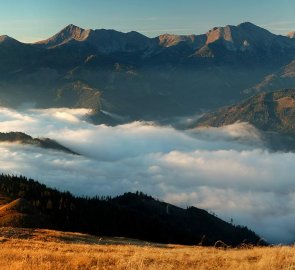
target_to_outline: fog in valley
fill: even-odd
[[[6,173],[24,175],[61,190],[68,190],[77,195],[119,195],[125,192],[138,190],[160,199],[182,207],[191,205],[205,209],[228,221],[232,219],[235,224],[246,225],[270,242],[279,243],[293,242],[295,238],[295,230],[293,224],[295,217],[295,202],[294,171],[295,153],[271,152],[265,148],[259,131],[247,123],[240,123],[220,128],[200,128],[183,131],[169,126],[160,126],[151,122],[135,122],[118,126],[94,125],[86,121],[87,109],[50,109],[44,110],[30,109],[16,110],[0,108],[0,128],[2,132],[19,131],[24,132],[34,137],[48,137],[80,154],[79,156],[51,150],[42,149],[32,146],[13,143],[1,143],[1,172]]]

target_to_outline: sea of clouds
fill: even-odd
[[[68,190],[78,195],[118,195],[126,192],[139,190],[165,201],[184,207],[191,205],[209,210],[228,221],[232,218],[235,224],[247,225],[267,240],[276,243],[289,243],[295,241],[295,183],[294,178],[295,166],[295,153],[270,152],[265,148],[258,130],[246,123],[240,123],[220,128],[201,128],[185,131],[176,130],[172,127],[143,122],[135,122],[113,127],[102,125],[95,126],[85,120],[87,109],[53,109],[41,110],[31,109],[19,111],[0,107],[0,132],[21,131],[35,137],[48,137],[82,155],[79,156],[20,144],[0,143],[0,171],[6,173],[21,174],[62,190]]]

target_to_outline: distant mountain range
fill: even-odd
[[[86,30],[70,24],[51,38],[31,44],[25,44],[7,36],[0,36],[0,105],[15,107],[24,105],[42,108],[53,107],[85,107],[93,109],[92,120],[98,123],[109,123],[113,124],[135,120],[159,120],[198,113],[236,102],[254,93],[280,87],[280,88],[293,87],[293,70],[295,55],[295,40],[292,32],[287,36],[276,35],[247,21],[237,26],[216,27],[201,35],[174,35],[166,34],[153,38],[149,38],[137,32],[122,33],[114,30]]]
[[[233,246],[250,243],[255,244],[265,244],[256,234],[245,227],[237,226],[224,221],[204,210],[193,207],[184,209],[159,201],[139,192],[135,193],[129,193],[113,198],[83,198],[75,197],[68,192],[61,192],[24,177],[19,177],[4,175],[0,175],[0,226],[39,228],[50,228],[67,231],[85,232],[100,236],[112,236],[127,237],[163,243],[214,245],[218,241],[222,241],[227,244]]]

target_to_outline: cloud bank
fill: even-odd
[[[77,156],[49,150],[45,150],[31,146],[4,143],[0,144],[1,158],[0,156],[1,171],[6,173],[21,174],[35,179],[50,186],[82,195],[118,195],[124,192],[140,190],[161,199],[180,206],[192,205],[212,211],[222,218],[228,221],[233,217],[234,223],[248,226],[269,241],[277,243],[282,242],[287,243],[295,241],[295,196],[294,171],[295,153],[268,152],[260,139],[260,132],[245,122],[221,128],[202,128],[185,131],[179,131],[167,126],[158,126],[152,123],[137,122],[111,127],[103,125],[95,126],[85,121],[84,117],[88,111],[84,109],[59,109],[15,111],[7,108],[0,108],[0,132],[21,131],[33,136],[49,137],[56,140],[65,146],[83,155]]]

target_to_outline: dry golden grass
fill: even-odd
[[[157,270],[175,269],[179,270],[196,269],[200,270],[205,269],[227,269],[231,270],[246,269],[260,270],[281,269],[295,269],[295,247],[272,247],[241,249],[231,249],[225,250],[213,248],[177,246],[173,245],[155,245],[144,242],[134,241],[130,244],[130,240],[121,238],[98,238],[76,233],[64,233],[44,230],[0,229],[0,236],[0,269],[3,270],[50,270],[113,269],[137,270],[150,269]]]

